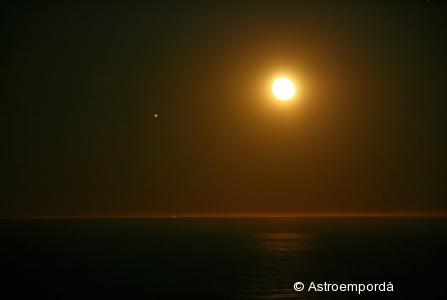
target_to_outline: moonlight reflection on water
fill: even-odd
[[[248,280],[245,291],[246,295],[250,295],[255,299],[279,299],[302,298],[309,298],[306,292],[298,293],[293,289],[294,282],[304,278],[309,278],[309,273],[312,269],[312,264],[311,252],[314,248],[311,235],[296,233],[263,233],[255,236],[251,248],[252,253],[257,259],[249,273]]]

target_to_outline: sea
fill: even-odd
[[[322,217],[269,218],[125,218],[0,220],[0,299],[253,299],[447,299],[447,217]]]

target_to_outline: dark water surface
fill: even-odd
[[[0,260],[1,266],[0,299],[16,299],[25,297],[29,299],[417,299],[446,299],[447,291],[444,282],[447,278],[447,218],[179,218],[175,219],[63,219],[41,220],[0,220]],[[392,283],[394,292],[324,292],[306,291],[311,282],[345,284],[351,283],[368,284]],[[305,285],[305,291],[295,292],[292,284],[301,280]]]

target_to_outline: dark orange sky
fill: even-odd
[[[445,139],[447,131],[447,57],[447,4],[431,2],[354,4],[271,2],[243,4],[198,4],[123,2],[72,2],[12,2],[1,6],[1,159],[0,217],[29,216],[207,215],[397,214],[447,214],[447,144]],[[302,90],[296,98],[286,103],[275,100],[270,92],[271,82],[279,75],[292,78]]]

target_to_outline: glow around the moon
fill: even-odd
[[[280,100],[288,100],[292,98],[294,96],[295,92],[295,87],[294,85],[289,79],[285,78],[277,78],[273,83],[272,88],[273,94]]]

